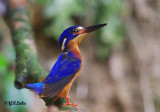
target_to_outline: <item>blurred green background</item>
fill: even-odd
[[[75,102],[83,109],[87,112],[160,112],[160,87],[159,89],[160,82],[160,40],[160,0],[107,0],[34,0],[29,1],[28,8],[30,16],[30,20],[32,24],[35,35],[35,40],[37,47],[40,64],[49,72],[60,53],[58,45],[58,39],[63,30],[71,26],[75,25],[88,26],[98,24],[107,23],[107,26],[99,30],[88,35],[80,47],[84,61],[84,65],[81,74],[74,84],[71,90],[70,95]],[[5,0],[0,0],[0,112],[45,112],[46,108],[44,102],[37,96],[31,92],[25,89],[17,90],[14,86],[15,72],[14,74],[16,54],[11,39],[10,29],[7,23],[8,18],[7,13],[7,6],[8,2]],[[26,105],[18,106],[10,106],[3,103],[6,101],[22,101],[26,102]]]

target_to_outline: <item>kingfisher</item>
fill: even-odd
[[[77,106],[77,104],[71,103],[68,95],[72,84],[76,78],[79,74],[81,70],[83,63],[81,54],[79,48],[80,43],[81,43],[84,38],[88,33],[96,30],[108,24],[99,24],[97,25],[90,26],[88,27],[78,26],[78,25],[70,27],[63,31],[63,32],[60,36],[59,40],[60,50],[61,48],[61,53],[56,62],[50,71],[47,77],[42,81],[38,83],[26,84],[25,87],[26,88],[31,90],[38,94],[42,97],[52,97],[50,98],[57,96],[55,100],[59,98],[59,97],[64,98],[66,98],[67,103],[66,103],[62,106],[71,105]]]

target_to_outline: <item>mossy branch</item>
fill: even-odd
[[[10,22],[9,20],[12,36],[12,38],[16,53],[16,75],[15,86],[20,89],[21,88],[23,88],[24,84],[29,83],[38,82],[47,75],[47,72],[43,70],[43,69],[40,65],[37,59],[37,55],[35,45],[33,38],[33,33],[32,28],[29,21],[28,14],[26,9],[26,5],[18,0],[17,1],[19,2],[16,2],[16,0],[10,0],[9,15]]]
[[[16,69],[15,71],[16,75],[15,84],[16,88],[20,89],[24,87],[24,85],[30,83],[34,83],[39,82],[43,77],[44,79],[47,75],[47,72],[41,67],[39,62],[37,58],[37,54],[34,41],[33,39],[34,35],[32,29],[32,27],[29,21],[28,13],[27,8],[27,0],[9,0],[9,23],[11,30],[12,38],[16,53]],[[81,111],[78,107],[74,106],[67,106],[63,107],[62,105],[67,102],[66,101],[65,98],[60,98],[55,102],[54,103],[54,98],[43,98],[47,106],[54,104],[54,105],[58,106],[60,110],[67,110],[75,112],[81,112]]]

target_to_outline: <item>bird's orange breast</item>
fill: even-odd
[[[60,97],[64,97],[68,96],[69,91],[73,82],[79,74],[81,70],[83,63],[81,54],[79,50],[78,45],[75,41],[70,41],[69,46],[70,44],[71,49],[70,50],[73,54],[81,60],[81,63],[80,68],[73,78],[67,85],[67,86],[64,87],[63,90],[58,93],[59,98]]]
[[[73,78],[67,85],[68,86],[64,86],[66,87],[60,92],[58,94],[59,97],[64,97],[68,96],[68,94],[72,85],[72,84],[76,78],[79,74],[81,70],[83,63],[82,61],[80,68]]]

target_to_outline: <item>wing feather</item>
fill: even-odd
[[[81,60],[80,59],[76,57],[72,57],[67,54],[61,54],[59,58],[56,63],[51,70],[48,76],[43,82],[44,83],[43,90],[42,94],[45,96],[50,97],[52,97],[58,94],[72,79],[78,71],[80,67],[81,63]]]

